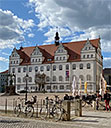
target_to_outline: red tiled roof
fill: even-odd
[[[8,73],[8,70],[5,71],[1,72],[0,73],[1,74]]]
[[[70,56],[68,61],[80,61],[80,56],[81,50],[84,46],[87,41],[87,40],[83,41],[71,42],[66,43],[62,43],[62,44],[68,52],[69,56]],[[58,47],[59,46],[57,46],[54,44],[49,44],[51,45],[46,45],[38,46],[40,50],[45,58],[44,62],[42,63],[52,63],[54,62],[53,57],[54,59],[54,54]],[[19,50],[18,51],[17,49],[18,53],[23,60],[24,61],[20,64],[22,65],[26,64],[30,64],[30,56],[33,51],[34,50],[36,46],[34,47],[25,47]],[[98,44],[100,39],[99,37],[98,39],[90,40],[91,44],[97,49],[98,48]],[[49,58],[53,60],[50,62],[47,61],[48,57]]]

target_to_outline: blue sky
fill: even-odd
[[[8,69],[8,59],[14,47],[18,48],[22,45],[23,47],[30,46],[49,44],[54,43],[54,35],[57,30],[59,31],[62,43],[63,42],[75,41],[82,40],[86,40],[87,38],[92,39],[98,38],[100,34],[101,40],[102,55],[104,56],[103,63],[104,68],[108,67],[111,68],[111,0],[72,0],[69,3],[69,0],[0,0],[0,72],[4,71],[4,70]]]

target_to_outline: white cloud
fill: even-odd
[[[111,68],[111,57],[106,57],[105,59],[104,57],[103,66],[103,67],[107,68]]]
[[[3,57],[0,57],[0,61],[5,62],[9,63],[7,62],[10,60]]]
[[[34,26],[34,23],[32,19],[26,20],[22,20],[24,19],[19,18],[10,11],[8,10],[4,10],[4,12],[1,8],[0,11],[0,49],[3,49],[8,47],[9,48],[15,47],[14,46],[15,44],[24,41],[24,35],[26,32],[30,32],[32,27]]]
[[[29,37],[31,38],[35,36],[33,33],[29,33],[28,36]]]
[[[62,39],[63,37],[67,39],[67,36],[71,36],[70,40],[81,40],[89,38],[91,39],[94,38],[98,38],[99,36],[100,35],[102,39],[101,42],[102,44],[102,50],[105,51],[108,49],[110,50],[111,48],[111,44],[109,48],[109,45],[108,45],[111,39],[111,1],[109,0],[76,0],[68,2],[70,1],[68,0],[29,0],[29,3],[33,5],[33,8],[35,5],[35,9],[36,15],[37,17],[40,21],[38,25],[39,29],[42,30],[47,27],[48,29],[48,33],[47,31],[44,35],[48,37],[48,40],[44,41],[47,42],[52,42],[54,37],[55,28],[58,27],[60,28],[60,32]],[[78,35],[74,33],[76,32],[80,32],[82,31],[85,33]],[[104,45],[105,44],[106,48],[103,47]]]

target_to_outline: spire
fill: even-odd
[[[55,44],[56,46],[59,45],[59,38],[60,40],[59,34],[60,33],[56,32],[55,39]]]

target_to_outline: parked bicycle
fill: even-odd
[[[48,116],[51,117],[56,121],[58,121],[62,119],[64,115],[66,115],[67,114],[65,109],[64,109],[62,104],[63,100],[60,100],[58,96],[56,94],[55,96],[55,100],[51,99],[50,99],[47,97],[45,98],[45,102],[44,106],[40,109],[40,116],[44,119],[46,119]]]
[[[30,101],[26,101],[26,103],[24,98],[22,99],[18,98],[19,101],[20,99],[19,104],[17,104],[14,110],[15,110],[15,114],[18,116],[21,116],[19,115],[23,113],[24,114],[26,115],[24,116],[32,117],[34,113],[34,106],[33,106],[35,102],[36,104],[36,96],[32,97],[32,100]]]

